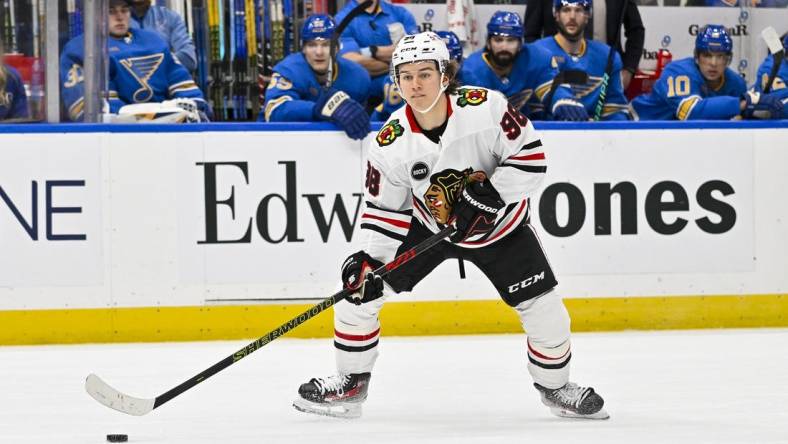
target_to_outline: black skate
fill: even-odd
[[[572,418],[603,419],[609,419],[608,413],[603,409],[604,401],[591,387],[582,387],[570,382],[558,389],[548,389],[534,382],[534,385],[541,394],[542,403],[550,408],[551,412],[557,416]]]
[[[359,418],[362,412],[361,407],[367,396],[369,381],[371,377],[371,373],[359,373],[361,374],[336,375],[325,378],[314,378],[299,387],[299,396],[292,405],[298,410],[303,412],[335,417],[348,418]]]

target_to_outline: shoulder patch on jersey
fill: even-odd
[[[488,91],[485,89],[478,89],[462,88],[458,90],[458,94],[457,105],[461,107],[465,107],[466,105],[477,106],[486,101],[488,96]]]
[[[381,147],[390,145],[399,137],[404,133],[404,128],[400,124],[398,119],[394,119],[389,122],[382,127],[376,136],[376,140],[379,146]]]

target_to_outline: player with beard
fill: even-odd
[[[707,25],[700,30],[696,38],[694,56],[675,61],[667,65],[655,84],[651,93],[636,97],[631,104],[633,110],[641,120],[727,120],[741,117],[747,119],[781,119],[784,107],[778,93],[763,94],[756,91],[746,91],[746,82],[729,67],[732,57],[733,41],[723,25]]]
[[[610,48],[607,44],[598,41],[585,39],[584,32],[592,14],[592,0],[554,0],[554,15],[559,31],[556,35],[538,40],[535,44],[548,51],[552,56],[560,71],[569,70],[583,71],[588,74],[588,81],[584,84],[572,84],[572,90],[575,100],[582,103],[589,115],[594,115],[601,92],[601,87],[607,64]],[[608,83],[605,101],[600,120],[630,120],[630,115],[627,100],[624,93],[621,71],[623,64],[617,51],[614,55],[613,67]]]
[[[462,66],[461,75],[464,84],[484,87],[502,92],[514,107],[530,117],[544,114],[545,109],[550,110],[556,120],[588,120],[588,115],[583,106],[572,98],[572,92],[565,86],[559,86],[551,97],[549,93],[553,78],[559,73],[548,52],[533,45],[523,44],[524,29],[519,15],[513,12],[497,11],[492,17],[487,25],[487,40],[485,48],[470,55]],[[552,103],[545,103],[548,99]]]
[[[302,51],[288,56],[276,65],[270,82],[266,91],[266,98],[263,109],[258,117],[258,121],[277,122],[331,121],[341,128],[352,139],[363,139],[370,131],[369,118],[364,109],[370,85],[370,76],[360,65],[340,57],[335,60],[331,88],[326,88],[328,81],[328,69],[331,62],[330,53],[330,40],[336,26],[332,17],[322,14],[315,14],[306,19],[301,32]]]
[[[527,356],[526,366],[543,401],[557,416],[607,420],[603,399],[592,389],[569,382],[570,344],[570,318],[560,296],[554,290],[557,282],[533,227],[529,224],[530,198],[536,195],[546,173],[545,147],[530,121],[512,106],[501,93],[477,87],[458,87],[455,68],[444,42],[433,32],[404,36],[392,54],[392,77],[407,104],[393,113],[374,139],[370,138],[365,188],[365,208],[360,218],[359,231],[354,237],[360,250],[350,255],[342,265],[340,275],[344,286],[353,292],[334,306],[334,343],[338,374],[324,378],[314,378],[300,386],[294,408],[303,412],[340,417],[358,417],[367,395],[378,350],[381,327],[378,315],[388,296],[411,290],[446,259],[459,257],[476,265],[492,283],[503,300],[515,311],[529,334],[523,346]],[[450,237],[393,270],[386,278],[374,275],[373,271],[449,225],[457,228]],[[492,398],[499,392],[484,384],[470,384],[457,390],[487,390]],[[410,381],[407,393],[419,393],[419,381]]]

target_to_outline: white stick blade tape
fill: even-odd
[[[766,43],[769,49],[770,53],[774,54],[784,49],[780,40],[780,38],[776,31],[773,27],[769,26],[761,32],[761,36]]]
[[[95,374],[91,374],[86,378],[85,387],[88,394],[98,402],[110,408],[130,415],[141,416],[146,414],[153,410],[154,403],[155,399],[145,399],[132,397],[124,394],[116,390],[107,384]]]

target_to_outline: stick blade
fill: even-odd
[[[95,400],[109,408],[134,416],[142,416],[153,410],[155,399],[149,399],[137,398],[121,393],[103,381],[101,378],[94,374],[90,374],[86,379],[85,388],[88,394]]]
[[[761,36],[767,45],[771,54],[775,54],[779,52],[784,50],[782,43],[778,34],[773,27],[769,26],[761,31]]]

